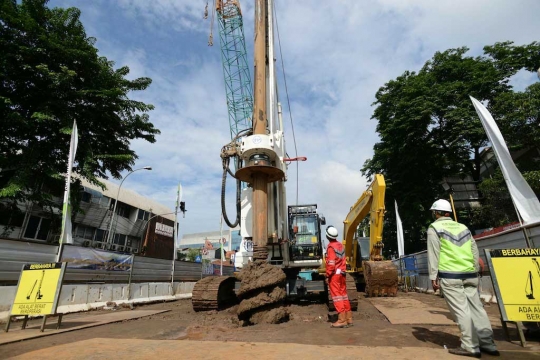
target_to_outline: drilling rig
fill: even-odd
[[[240,226],[242,240],[241,249],[245,250],[236,255],[235,264],[242,269],[238,276],[242,282],[237,292],[250,305],[239,306],[253,310],[261,303],[267,309],[273,304],[277,304],[288,295],[304,295],[310,291],[324,291],[324,279],[316,278],[323,261],[323,245],[321,239],[320,226],[325,224],[324,218],[318,213],[316,204],[287,206],[285,185],[287,166],[291,161],[305,161],[305,157],[289,158],[286,153],[284,133],[275,72],[273,0],[255,0],[255,12],[253,106],[249,120],[245,115],[251,104],[250,91],[246,87],[251,83],[248,72],[244,71],[246,65],[240,5],[237,0],[216,1],[216,10],[219,24],[232,140],[222,148],[221,155],[223,166],[222,211],[225,222],[231,227]],[[233,298],[234,277],[214,277],[201,280],[194,286],[192,303],[195,311],[217,309]],[[227,173],[236,179],[237,198],[236,221],[232,222],[227,217],[224,198]],[[304,279],[299,277],[300,270],[313,270],[314,279]],[[250,272],[258,275],[257,285],[247,285]],[[240,130],[239,126],[247,123],[248,127]],[[235,172],[231,169],[230,164],[234,164]],[[250,289],[243,290],[244,285]],[[258,300],[249,299],[255,296]]]

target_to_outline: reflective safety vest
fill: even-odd
[[[456,279],[473,278],[477,276],[472,247],[473,238],[468,228],[464,225],[449,219],[437,221],[429,225],[437,232],[440,242],[440,250],[438,272],[440,278],[451,278]]]

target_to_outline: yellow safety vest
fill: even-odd
[[[452,278],[456,279],[473,278],[477,276],[472,249],[472,244],[473,238],[468,228],[464,225],[449,219],[434,222],[430,225],[436,232],[440,240],[440,252],[438,269],[440,278]]]

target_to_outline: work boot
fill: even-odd
[[[338,319],[335,323],[331,324],[331,327],[336,328],[344,328],[348,327],[347,324],[346,314],[343,311],[342,313],[338,313]]]
[[[479,352],[471,352],[460,347],[459,348],[449,349],[448,352],[455,355],[471,357],[479,358],[481,357],[481,353]]]
[[[353,325],[352,310],[351,312],[350,310],[345,313],[346,315],[346,317],[347,325],[350,327],[354,326]]]
[[[492,356],[500,356],[500,352],[496,349],[495,350],[482,347],[480,347],[480,351],[483,353],[485,353]]]

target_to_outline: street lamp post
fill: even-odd
[[[110,244],[112,239],[112,229],[115,216],[118,199],[123,182],[127,179],[128,176],[137,171],[142,170],[152,170],[151,166],[146,166],[141,168],[133,170],[124,177],[119,185],[111,218],[110,225],[109,223],[109,228],[107,240],[107,244]],[[116,228],[115,226],[115,230],[116,232]]]

